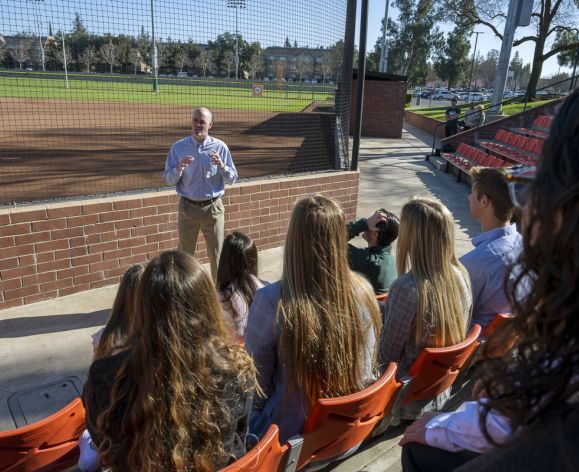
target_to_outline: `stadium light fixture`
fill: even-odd
[[[239,78],[239,57],[238,34],[238,9],[247,7],[247,0],[227,0],[227,7],[235,9],[235,68],[236,66],[235,77],[237,81]]]

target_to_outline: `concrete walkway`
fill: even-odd
[[[64,376],[78,376],[83,382],[92,356],[91,335],[104,324],[116,292],[116,285],[40,303],[0,311],[0,430],[14,428],[14,422],[8,409],[7,400],[11,394]],[[406,201],[413,196],[434,197],[443,202],[454,215],[456,226],[456,249],[459,256],[471,249],[469,239],[480,232],[478,225],[469,218],[467,195],[469,191],[468,185],[455,182],[454,177],[437,169],[441,162],[434,159],[427,163],[424,159],[431,147],[431,136],[406,124],[402,139],[386,139],[364,138],[361,143],[360,156],[361,179],[357,213],[359,217],[371,215],[376,209],[383,207],[398,214]],[[400,471],[400,449],[397,445],[402,429],[391,431],[388,435],[375,440],[351,458],[327,470],[339,471]],[[260,252],[260,276],[271,281],[280,278],[283,249],[279,248]],[[357,237],[354,244],[363,245],[364,241]],[[28,399],[27,405],[34,407],[34,399]],[[39,398],[37,408],[44,403]],[[36,415],[42,416],[42,412],[36,411]]]

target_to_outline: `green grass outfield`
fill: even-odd
[[[251,81],[244,81],[242,87],[227,86],[225,82],[217,78],[215,86],[206,84],[213,79],[182,79],[160,78],[159,93],[152,92],[152,81],[151,77],[96,74],[69,74],[69,89],[65,88],[64,74],[41,74],[35,73],[33,79],[25,73],[1,71],[0,78],[0,97],[30,99],[85,100],[172,105],[191,105],[201,103],[210,108],[283,112],[297,112],[305,108],[314,100],[332,100],[334,88],[328,85],[312,84],[305,87],[291,84],[279,86],[273,83],[264,82],[264,96],[253,97],[251,93]]]
[[[407,108],[407,110],[421,115],[442,121],[444,121],[445,110],[449,108],[449,104],[444,106],[434,107]],[[510,116],[522,112],[524,109],[524,103],[511,103],[502,107],[502,114]],[[536,107],[550,102],[552,100],[543,100],[541,101],[527,102],[527,109]],[[461,113],[464,113],[470,109],[468,105],[459,106],[461,109]],[[488,101],[479,103],[486,107],[491,103]]]

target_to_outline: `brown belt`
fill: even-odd
[[[192,204],[198,206],[206,206],[211,204],[218,200],[221,197],[210,198],[212,199],[201,201],[195,201],[185,197],[182,197],[187,203]]]

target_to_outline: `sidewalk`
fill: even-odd
[[[104,324],[116,292],[116,285],[57,299],[0,311],[0,431],[13,428],[14,424],[7,406],[7,398],[13,393],[58,378],[73,375],[84,381],[92,356],[91,335]],[[406,201],[412,196],[433,197],[443,202],[453,214],[456,224],[456,249],[459,256],[471,249],[470,238],[479,233],[478,225],[470,219],[467,199],[468,185],[455,182],[454,177],[438,170],[439,161],[434,157],[427,163],[424,158],[431,148],[431,136],[406,124],[402,139],[362,138],[360,152],[360,167],[361,175],[357,214],[359,217],[371,215],[376,209],[383,207],[398,214]],[[398,435],[401,431],[394,431],[390,439],[383,437],[349,459],[334,467],[334,471],[400,471]],[[260,252],[260,276],[266,280],[277,280],[281,274],[283,249],[278,248]],[[363,245],[364,241],[357,237],[354,244]]]

